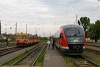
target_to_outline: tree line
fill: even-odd
[[[78,20],[78,24],[82,26],[83,26],[84,30],[86,34],[86,37],[90,37],[91,39],[95,40],[96,43],[100,38],[100,20],[95,21],[94,23],[90,23],[90,19],[87,17],[82,17]]]

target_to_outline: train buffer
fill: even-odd
[[[43,63],[43,67],[68,67],[62,56],[58,53],[57,49],[50,50],[46,49],[46,52]]]

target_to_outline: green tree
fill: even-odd
[[[90,30],[89,31],[91,32],[90,37],[91,39],[95,39],[96,37],[95,30],[95,24],[90,24]],[[95,41],[96,41],[97,40],[95,40]]]
[[[94,38],[96,43],[99,38],[100,40],[100,20],[98,20],[94,23],[96,24],[92,24],[90,25],[91,37],[93,40]]]
[[[13,41],[15,40],[15,36],[10,36],[8,37],[12,40],[10,41]]]
[[[87,17],[81,17],[79,21],[78,19],[78,24],[83,26],[85,33],[87,28],[88,29],[90,26],[90,19]]]

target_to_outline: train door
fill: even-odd
[[[62,46],[63,42],[63,34],[60,28],[60,32],[59,41],[60,46]]]

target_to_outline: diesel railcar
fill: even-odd
[[[61,26],[59,30],[58,29],[54,36],[56,41],[56,46],[64,53],[70,55],[79,55],[84,51],[86,44],[86,40],[84,30],[82,26],[78,25],[65,25]]]
[[[19,47],[25,47],[35,44],[39,42],[39,40],[38,36],[30,34],[24,33],[20,32],[22,33],[17,33],[15,34],[16,38],[16,45]]]

